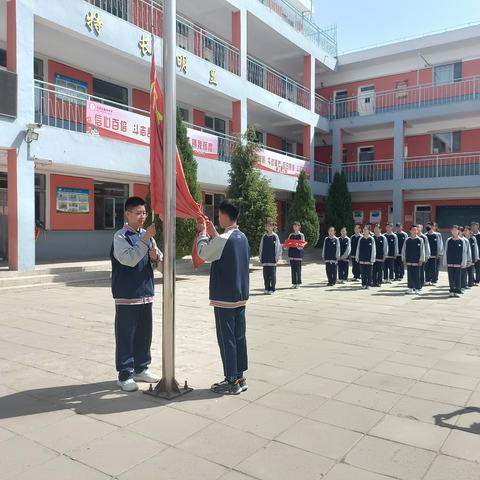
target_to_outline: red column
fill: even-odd
[[[242,133],[241,130],[241,101],[235,101],[233,102],[232,103],[232,130],[231,134],[234,135],[238,135]]]
[[[237,12],[232,12],[232,39],[231,39],[233,46],[239,49],[241,48],[241,12],[239,11],[235,11]]]
[[[9,149],[7,152],[7,161],[8,203],[8,265],[10,270],[18,270],[18,205],[17,201],[18,197],[17,192],[17,153],[15,149]]]
[[[7,70],[12,72],[16,72],[17,67],[16,54],[16,0],[7,1]]]

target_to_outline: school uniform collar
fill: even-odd
[[[125,223],[124,226],[125,229],[131,232],[138,234],[142,233],[143,229],[141,227],[137,230],[135,229],[127,223]]]
[[[237,224],[234,224],[230,226],[225,228],[224,231],[225,232],[227,232],[233,230],[238,230],[239,228]]]

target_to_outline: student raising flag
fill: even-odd
[[[159,85],[156,73],[155,52],[152,53],[150,96],[150,182],[151,204],[152,212],[158,214],[162,219],[164,214],[164,175],[163,136],[163,94]],[[176,218],[191,218],[197,220],[208,219],[202,211],[198,203],[196,203],[189,190],[184,173],[182,163],[177,148],[176,153]],[[193,264],[196,269],[203,262],[197,254],[195,242],[192,251]]]

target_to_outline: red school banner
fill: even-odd
[[[298,177],[301,171],[305,170],[308,178],[310,174],[310,164],[308,161],[298,158],[289,156],[276,152],[264,149],[258,149],[256,153],[258,158],[257,165],[259,169],[275,173],[296,177]]]

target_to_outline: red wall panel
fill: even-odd
[[[135,88],[133,88],[132,91],[132,105],[133,107],[148,111],[150,110],[149,100],[149,93]]]

